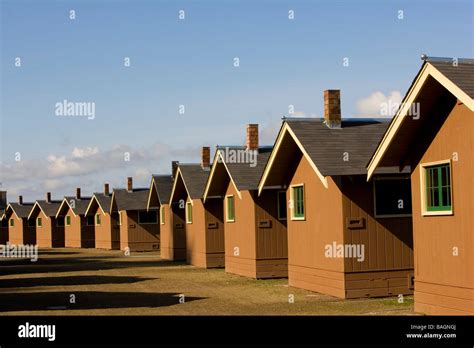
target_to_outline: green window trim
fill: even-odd
[[[36,220],[36,226],[38,227],[42,227],[42,218],[38,217]]]
[[[451,187],[451,179],[450,162],[442,164],[424,167],[425,175],[425,183],[426,207],[426,212],[450,212],[452,209],[452,200],[451,196],[452,192]]]
[[[296,186],[292,186],[292,195],[293,203],[292,214],[292,218],[296,220],[301,220],[305,219],[305,204],[304,189],[304,185],[294,185]]]
[[[66,216],[65,223],[66,226],[70,226],[71,224],[71,218],[70,216]]]
[[[226,221],[229,222],[234,222],[235,220],[235,203],[234,196],[232,195],[228,196],[226,196]]]
[[[14,221],[14,220],[12,217],[10,220],[10,227],[14,227],[15,226]]]
[[[100,214],[96,214],[95,223],[96,226],[100,226],[101,224],[101,219]]]
[[[187,202],[186,205],[186,223],[191,224],[193,221],[192,208],[192,204],[191,202]]]
[[[161,207],[160,208],[160,224],[163,224],[161,225],[165,224],[165,211],[163,206]]]

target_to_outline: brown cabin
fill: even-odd
[[[34,221],[28,220],[28,216],[33,206],[33,203],[27,203],[23,202],[23,197],[19,195],[17,203],[11,202],[8,205],[5,211],[5,218],[8,222],[9,243],[19,245],[36,245],[36,230]]]
[[[149,192],[149,188],[133,188],[133,179],[128,176],[127,183],[127,189],[114,189],[110,207],[110,212],[111,216],[118,215],[120,234],[120,249],[132,251],[151,251],[160,249],[160,232],[158,218],[158,209],[152,209],[148,210],[147,207]]]
[[[159,223],[160,237],[160,258],[173,260],[175,256],[174,249],[176,245],[172,233],[172,221],[169,201],[173,183],[172,175],[152,175],[147,205],[147,211],[158,209],[159,211],[159,217],[160,225]]]
[[[268,188],[280,187],[286,191],[288,223],[288,269],[289,285],[342,298],[389,296],[412,293],[413,262],[410,193],[409,180],[401,174],[397,175],[385,174],[370,182],[366,181],[366,164],[387,126],[386,122],[367,119],[341,119],[340,104],[340,92],[336,90],[325,91],[325,118],[284,119],[274,147],[259,184],[259,194],[264,195]]]
[[[94,231],[94,217],[86,217],[85,212],[90,202],[91,197],[85,197],[81,196],[81,189],[76,187],[76,196],[66,196],[63,200],[56,214],[56,218],[64,220],[65,247],[86,248],[94,248],[95,244]]]
[[[103,192],[98,192],[94,193],[85,212],[85,218],[87,226],[93,226],[94,234],[89,237],[87,244],[92,248],[112,250],[120,250],[120,229],[118,219],[118,213],[110,214],[112,196],[109,190],[109,184],[105,183]]]
[[[271,152],[271,147],[259,147],[258,140],[258,125],[252,124],[247,126],[247,144],[243,146],[218,147],[204,193],[204,201],[206,205],[211,199],[220,199],[223,205],[224,213],[225,265],[226,272],[253,278],[276,278],[287,277],[288,271],[288,256],[286,211],[280,207],[286,203],[280,189],[268,189],[260,197],[257,191],[260,177]]]
[[[61,201],[56,201],[51,199],[51,192],[46,192],[46,200],[37,200],[31,210],[28,219],[35,227],[36,231],[36,243],[38,247],[53,248],[60,248],[65,246],[65,238],[64,219],[61,217],[56,218],[57,212],[61,204]]]
[[[474,241],[473,237],[474,195],[473,179],[474,167],[473,155],[474,133],[474,59],[450,59],[426,58],[403,100],[402,106],[398,111],[368,165],[368,177],[372,178],[377,170],[389,166],[407,167],[411,168],[415,270],[415,311],[435,315],[474,315]]]
[[[200,267],[209,268],[215,268],[224,267],[224,236],[223,213],[222,199],[208,199],[206,203],[203,202],[203,194],[206,182],[210,172],[210,147],[202,147],[202,164],[179,164],[175,177],[173,188],[170,199],[170,203],[174,211],[184,211],[185,223],[185,241],[186,259],[187,263]]]
[[[5,210],[7,206],[7,192],[5,191],[0,191],[0,244],[3,245],[7,243],[9,239],[8,236],[8,221],[6,218],[5,214]]]

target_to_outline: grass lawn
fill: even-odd
[[[406,296],[403,303],[399,303],[397,298],[342,300],[332,297],[300,289],[288,287],[286,279],[268,280],[255,280],[229,274],[222,269],[206,270],[183,264],[161,260],[158,253],[134,253],[130,256],[125,256],[119,251],[104,251],[93,249],[44,249],[39,251],[39,259],[36,263],[18,259],[0,259],[0,315],[413,315],[413,296]],[[289,303],[290,294],[294,296],[294,303]]]

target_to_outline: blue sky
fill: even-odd
[[[262,142],[272,143],[282,115],[288,115],[288,105],[294,105],[298,114],[309,116],[323,115],[323,89],[341,89],[343,117],[375,116],[370,106],[373,100],[401,98],[421,65],[420,54],[426,53],[431,56],[474,57],[473,20],[473,0],[435,1],[164,1],[35,1],[1,0],[1,174],[2,189],[8,191],[10,200],[19,193],[31,200],[40,198],[45,191],[53,191],[53,198],[69,194],[79,185],[87,193],[101,189],[103,182],[110,182],[114,186],[124,186],[126,176],[134,176],[137,186],[149,186],[149,173],[167,173],[172,159],[188,162],[199,162],[199,146],[243,143],[246,123],[260,123]],[[95,119],[55,116],[55,104],[65,99],[77,102],[94,102],[96,107]],[[69,20],[69,10],[75,10],[76,20]],[[130,57],[131,67],[124,67],[124,57]],[[123,152],[130,152],[130,161],[123,161]],[[179,10],[185,10],[185,20],[178,19]],[[233,67],[234,57],[240,58],[240,67]],[[294,20],[287,19],[289,9],[295,12]],[[21,57],[21,67],[15,67],[15,57]],[[185,105],[185,114],[178,114],[179,105]],[[343,66],[344,57],[349,58],[349,66]],[[20,153],[21,161],[15,161],[15,153]],[[403,11],[403,19],[398,18],[399,10]]]

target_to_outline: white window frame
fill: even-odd
[[[165,211],[164,206],[161,206],[160,209],[160,217],[159,215],[160,221],[160,225],[164,225],[165,223]]]
[[[235,205],[235,201],[236,203],[235,197],[232,193],[231,195],[226,195],[225,198],[225,218],[226,222],[232,223],[235,222],[235,210],[236,212]],[[234,211],[234,215],[233,219],[229,219],[228,212],[228,198],[231,197],[233,198],[234,206],[233,205]]]
[[[292,203],[290,206],[290,214],[291,220],[296,221],[305,221],[306,219],[306,209],[305,184],[303,183],[300,183],[296,184],[290,185],[290,200]],[[303,189],[303,210],[304,212],[302,217],[298,217],[294,216],[296,208],[295,210],[296,203],[294,197],[294,188],[298,188],[296,187],[302,187]]]
[[[193,222],[192,202],[188,201],[187,200],[185,207],[185,212],[186,224],[192,224]],[[191,207],[191,220],[189,220],[189,207]]]
[[[445,216],[454,215],[453,185],[452,164],[451,158],[444,160],[436,161],[432,162],[420,163],[419,167],[420,177],[421,211],[422,216]],[[451,209],[444,211],[428,211],[427,208],[426,185],[426,167],[435,166],[445,164],[449,164],[450,174],[450,187]]]

